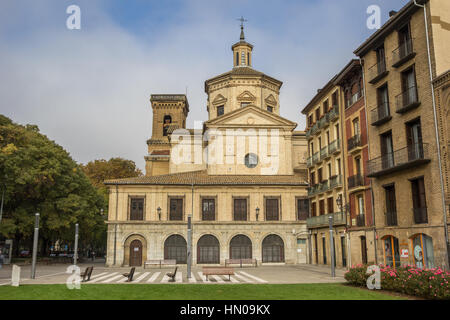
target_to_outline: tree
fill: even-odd
[[[6,187],[4,211],[4,217],[0,224],[0,235],[10,238],[15,238],[17,251],[20,243],[29,247],[33,231],[34,217],[35,212],[40,212],[40,229],[41,253],[45,254],[49,243],[56,240],[65,241],[73,241],[75,222],[80,224],[80,239],[87,241],[106,241],[106,228],[103,216],[100,215],[100,210],[106,207],[105,199],[102,195],[92,184],[81,168],[70,156],[68,152],[39,132],[39,127],[32,125],[19,125],[14,123],[7,117],[0,115],[0,178]]]

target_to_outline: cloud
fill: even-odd
[[[352,52],[368,33],[362,25],[365,21],[365,1],[356,0],[307,2],[303,1],[226,1],[173,1],[161,3],[136,1],[128,9],[119,1],[76,1],[82,11],[82,30],[66,30],[66,8],[74,1],[18,1],[0,2],[0,82],[1,112],[19,123],[33,123],[39,125],[41,131],[66,148],[77,161],[85,163],[93,159],[119,156],[134,160],[142,170],[146,151],[146,141],[151,135],[152,117],[149,96],[154,93],[183,93],[187,90],[191,109],[187,124],[192,128],[194,121],[207,119],[204,85],[206,79],[230,70],[232,66],[231,45],[238,40],[239,32],[237,17],[249,13],[246,31],[247,40],[254,44],[254,67],[285,82],[281,92],[281,115],[299,123],[298,129],[302,130],[306,124],[300,110],[322,86],[352,58]],[[351,22],[349,14],[360,17]]]

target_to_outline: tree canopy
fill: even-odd
[[[0,235],[9,238],[14,238],[18,242],[31,241],[33,229],[35,213],[40,212],[40,238],[44,252],[49,242],[56,240],[65,240],[69,241],[73,239],[75,223],[79,223],[80,235],[80,241],[92,244],[105,241],[106,229],[104,218],[100,213],[101,209],[106,207],[105,197],[92,184],[82,169],[63,148],[40,133],[38,127],[34,125],[20,125],[0,114],[0,187],[5,187],[5,199],[3,219],[0,223]]]

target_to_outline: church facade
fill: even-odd
[[[186,95],[170,94],[154,94],[150,99],[153,115],[152,137],[147,141],[146,175],[142,177],[106,181],[109,191],[107,266],[142,266],[146,260],[175,259],[179,265],[187,263],[187,219],[192,216],[192,261],[193,265],[224,264],[226,259],[256,259],[258,264],[290,264],[309,263],[307,221],[309,215],[307,170],[305,157],[307,146],[304,131],[295,131],[297,124],[280,116],[280,103],[279,96],[282,82],[254,69],[252,65],[253,46],[245,40],[242,25],[240,41],[232,46],[233,58],[233,70],[205,81],[208,121],[186,130],[186,121],[189,111],[189,104]]]

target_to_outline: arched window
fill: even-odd
[[[197,247],[197,264],[220,264],[220,245],[218,239],[212,235],[204,235],[198,240]]]
[[[230,259],[251,259],[252,257],[252,243],[250,239],[246,236],[244,235],[236,235],[230,242]]]
[[[397,238],[393,236],[387,236],[383,238],[384,242],[384,264],[395,268],[396,266],[400,266],[400,262],[399,243],[398,238]]]
[[[187,264],[187,245],[186,241],[182,236],[178,235],[172,235],[165,240],[164,247],[164,259],[171,260],[176,260],[176,264]]]
[[[269,235],[263,240],[262,245],[262,262],[284,262],[284,243],[282,239],[277,235]]]
[[[171,126],[172,120],[172,119],[170,115],[165,115],[163,121],[163,136],[167,136],[168,135],[168,131],[170,124]]]
[[[417,234],[411,238],[412,247],[413,251],[412,253],[416,267],[421,268],[435,268],[434,260],[434,256],[433,243],[432,238],[424,234]]]

